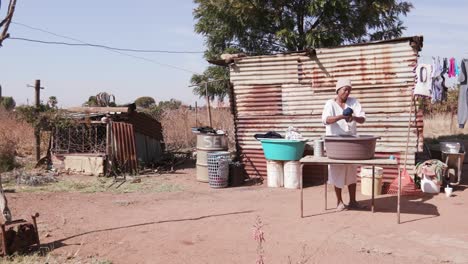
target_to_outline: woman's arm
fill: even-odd
[[[353,120],[354,120],[358,123],[361,124],[365,122],[365,117],[357,116],[352,116],[351,122]]]
[[[338,122],[338,121],[346,118],[344,115],[339,115],[337,116],[330,116],[326,118],[326,124],[332,124]]]

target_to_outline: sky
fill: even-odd
[[[97,48],[48,45],[6,39],[0,49],[0,84],[3,88],[3,96],[13,96],[18,104],[33,103],[34,90],[26,85],[33,85],[38,78],[45,89],[41,91],[41,97],[45,100],[50,96],[57,96],[60,108],[81,105],[90,96],[102,92],[114,93],[118,104],[130,103],[140,96],[151,96],[158,101],[176,98],[186,104],[193,105],[197,100],[199,105],[204,104],[204,100],[193,94],[190,86],[190,79],[193,73],[202,73],[208,65],[201,54],[135,53],[125,52],[119,53]],[[76,42],[23,26],[21,24],[80,40],[84,42],[122,48],[183,51],[196,51],[201,52],[205,50],[203,37],[195,33],[192,12],[195,5],[191,0],[142,0],[138,1],[118,0],[88,0],[74,1],[52,0],[18,0],[14,21],[19,24],[12,24],[9,31],[12,37],[36,39],[49,41]],[[468,58],[468,21],[464,18],[468,5],[468,1],[460,0],[443,1],[425,0],[412,1],[415,7],[403,21],[407,28],[403,36],[423,35],[425,39],[420,62],[429,62],[432,56]],[[5,16],[7,0],[2,0],[1,17]],[[140,58],[131,57],[124,54],[129,54]]]

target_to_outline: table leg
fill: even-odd
[[[301,214],[301,218],[303,218],[303,175],[301,175],[300,180],[300,184],[301,192],[300,197],[301,195],[300,200],[300,206]]]
[[[458,177],[456,185],[460,184],[462,175],[463,161],[463,160],[461,155],[458,155],[458,164],[457,175]]]
[[[372,191],[371,208],[373,213],[375,212],[374,205],[374,194],[375,190],[374,190],[375,185],[374,181],[375,183],[375,168],[376,167],[372,166]]]
[[[401,187],[401,169],[402,168],[398,167],[398,184],[397,201],[397,223],[400,224],[400,205]]]
[[[327,180],[326,175],[327,174],[323,173],[324,177],[324,189],[325,201],[324,208],[326,212],[327,209]]]

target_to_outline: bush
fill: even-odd
[[[32,155],[34,150],[33,137],[33,128],[27,123],[17,120],[15,113],[10,113],[0,108],[0,123],[2,124],[0,127],[0,172],[1,172],[13,169],[16,165],[15,156],[25,156]]]
[[[198,112],[194,108],[190,108],[183,106],[178,109],[166,110],[162,113],[160,120],[163,130],[164,140],[168,150],[173,150],[190,149],[196,147],[196,135],[190,131],[192,127],[208,126],[209,125],[206,108],[198,108]],[[228,137],[229,148],[232,149],[234,146],[234,122],[231,114],[229,108],[217,108],[212,110],[212,120],[213,128],[225,131]]]

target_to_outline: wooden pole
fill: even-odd
[[[210,101],[208,93],[208,82],[205,83],[205,88],[207,103],[207,109],[209,122],[209,126],[212,128],[213,127],[212,124],[212,118],[211,114]]]
[[[197,102],[195,102],[195,111],[196,125],[195,127],[198,127],[198,109]]]
[[[40,128],[38,124],[37,123],[34,129],[35,141],[35,147],[36,161],[39,161],[40,159]],[[37,115],[39,113],[40,103],[40,91],[41,87],[40,84],[40,80],[37,80],[36,79],[34,89],[35,87],[35,111]]]
[[[407,166],[408,155],[409,143],[410,132],[412,115],[412,111],[413,107],[414,98],[412,95],[411,99],[410,108],[409,120],[408,122],[407,139],[405,153],[404,167],[404,171],[405,177],[408,177]],[[397,221],[399,225],[400,223],[400,214],[401,194],[401,176],[400,169],[399,167],[398,180],[398,184],[397,205]]]

